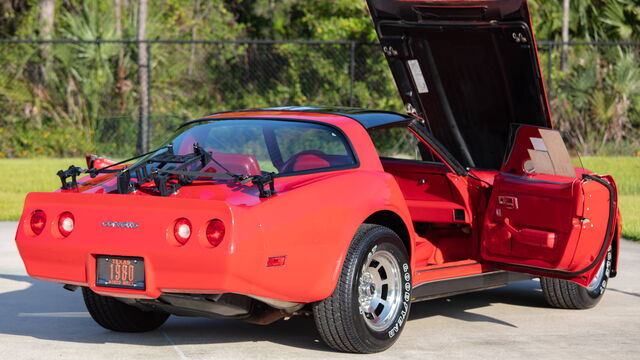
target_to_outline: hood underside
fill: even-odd
[[[526,0],[426,1],[396,0],[368,0],[371,15],[395,81],[408,112],[415,112],[426,120],[426,124],[435,137],[466,167],[485,169],[499,169],[504,156],[511,127],[514,123],[550,127],[551,122]]]

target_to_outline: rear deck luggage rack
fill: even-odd
[[[173,146],[168,146],[166,152],[163,152],[133,166],[127,168],[117,174],[117,189],[119,194],[128,194],[132,192],[137,191],[142,184],[152,181],[155,183],[157,189],[161,196],[168,196],[177,192],[180,187],[193,181],[193,177],[186,175],[177,175],[177,181],[171,181],[173,177],[161,170],[171,170],[179,172],[192,171],[200,171],[207,164],[210,157],[197,143],[194,143],[192,153],[182,155],[174,154]],[[178,166],[166,168],[168,164],[179,164]],[[136,182],[132,182],[132,173],[135,175]],[[158,164],[150,168],[148,164]]]

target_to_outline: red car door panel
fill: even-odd
[[[540,275],[567,279],[586,285],[591,281],[611,241],[613,228],[612,222],[615,214],[615,192],[611,178],[603,179],[593,176],[582,178],[557,177],[557,182],[538,180],[533,177],[516,176],[509,174],[499,174],[495,179],[484,222],[482,240],[482,257],[510,270],[522,271]]]

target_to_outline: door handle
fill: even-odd
[[[503,205],[505,208],[510,209],[518,209],[518,201],[517,197],[511,196],[498,196],[498,204]]]

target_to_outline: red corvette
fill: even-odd
[[[15,239],[30,276],[60,283],[72,291],[81,286],[88,312],[103,327],[117,331],[149,331],[162,325],[169,315],[229,317],[264,324],[289,316],[312,314],[322,337],[330,347],[347,352],[377,352],[392,346],[405,325],[412,302],[503,285],[513,281],[539,277],[545,297],[552,306],[564,308],[590,308],[602,298],[609,278],[616,276],[620,227],[614,179],[574,167],[559,133],[553,130],[525,0],[432,1],[368,0],[378,35],[409,116],[380,111],[310,107],[276,108],[219,113],[183,124],[173,137],[152,152],[120,163],[89,156],[87,170],[74,167],[59,172],[62,188],[52,193],[29,193]]]

